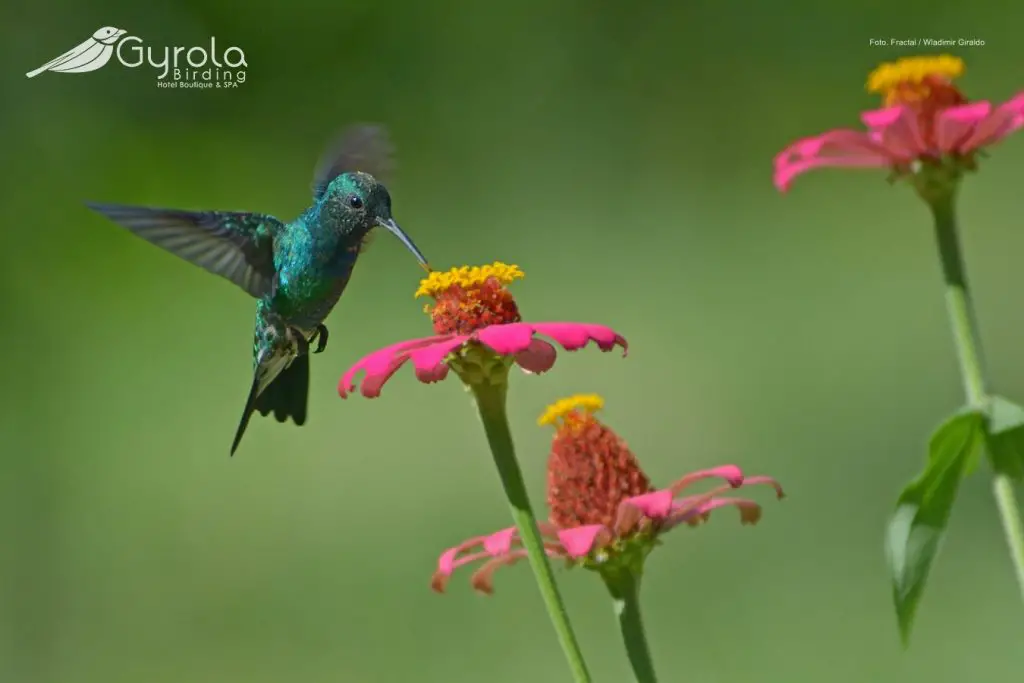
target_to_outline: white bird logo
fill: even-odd
[[[65,73],[83,73],[97,70],[105,65],[110,59],[114,51],[114,47],[118,41],[127,31],[108,26],[98,30],[88,39],[84,42],[38,68],[25,74],[29,79],[45,71],[51,71]]]

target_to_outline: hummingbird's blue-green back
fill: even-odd
[[[298,218],[286,223],[266,214],[239,212],[201,212],[103,204],[88,205],[148,241],[235,284],[258,299],[253,347],[254,379],[231,450],[233,455],[254,411],[303,425],[307,416],[310,344],[317,341],[316,353],[325,350],[328,334],[324,321],[345,290],[358,257],[372,228],[383,227],[396,235],[426,268],[426,259],[392,217],[390,193],[375,175],[388,171],[390,148],[385,131],[377,126],[352,127],[329,147],[317,166],[313,184],[313,203]]]

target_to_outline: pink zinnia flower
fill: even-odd
[[[359,391],[366,397],[378,397],[382,387],[401,366],[411,359],[417,379],[427,384],[443,380],[452,368],[469,383],[483,379],[502,381],[512,362],[528,373],[541,373],[551,369],[556,359],[556,347],[536,335],[548,337],[569,351],[579,350],[592,341],[604,352],[620,346],[626,354],[627,341],[611,328],[602,325],[570,322],[523,323],[517,305],[506,285],[524,275],[517,266],[498,263],[489,266],[456,268],[446,272],[433,272],[423,281],[415,296],[433,296],[435,305],[425,307],[433,322],[435,336],[404,341],[380,349],[362,358],[345,373],[339,384],[339,393],[343,399],[356,388],[355,377],[359,372],[366,372]]]
[[[721,495],[742,486],[769,484],[781,499],[783,489],[770,477],[747,477],[733,464],[690,473],[664,489],[654,489],[624,441],[592,414],[603,406],[603,400],[597,395],[581,395],[563,399],[549,407],[538,422],[557,427],[548,463],[547,495],[550,512],[549,522],[539,525],[545,538],[547,554],[610,576],[624,570],[638,574],[645,558],[658,543],[661,535],[682,524],[696,526],[707,520],[713,510],[729,506],[739,509],[742,524],[755,524],[761,517],[761,506],[752,500]],[[494,571],[526,556],[515,528],[507,528],[485,536],[474,537],[442,553],[431,583],[434,590],[442,593],[453,571],[466,564],[484,561],[470,579],[474,589],[490,595]],[[701,494],[682,495],[683,491],[698,481],[717,478],[727,483]]]
[[[945,168],[951,177],[976,168],[975,155],[981,149],[992,145],[1024,126],[1024,91],[997,107],[988,101],[969,102],[951,81],[965,71],[963,61],[950,55],[926,57],[912,57],[882,65],[869,76],[868,91],[883,94],[885,108],[864,113],[860,116],[867,130],[836,129],[817,136],[800,140],[786,148],[774,160],[774,183],[780,191],[787,191],[796,176],[814,169],[828,167],[862,167],[890,169],[898,177],[914,175],[921,166]]]

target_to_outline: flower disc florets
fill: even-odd
[[[556,433],[552,441],[547,474],[547,495],[551,521],[562,529],[598,523],[612,529],[615,525],[621,503],[628,498],[650,492],[650,482],[624,441],[608,427],[595,418],[594,413],[603,407],[603,399],[596,394],[574,396],[550,405],[537,423],[555,425]]]
[[[883,63],[869,74],[866,88],[869,92],[883,95],[885,106],[903,105],[930,109],[934,113],[939,106],[956,106],[967,103],[967,99],[952,82],[964,73],[965,67],[962,59],[948,55],[905,57],[890,63]]]
[[[487,266],[454,268],[445,272],[433,272],[423,279],[415,297],[432,296],[436,303],[426,306],[425,310],[431,317],[436,334],[469,334],[486,326],[522,322],[516,301],[506,285],[525,276],[518,266],[497,262]]]

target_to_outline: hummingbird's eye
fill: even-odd
[[[349,196],[347,201],[350,207],[354,209],[361,209],[363,206],[363,201],[358,195],[354,195],[354,194]]]

